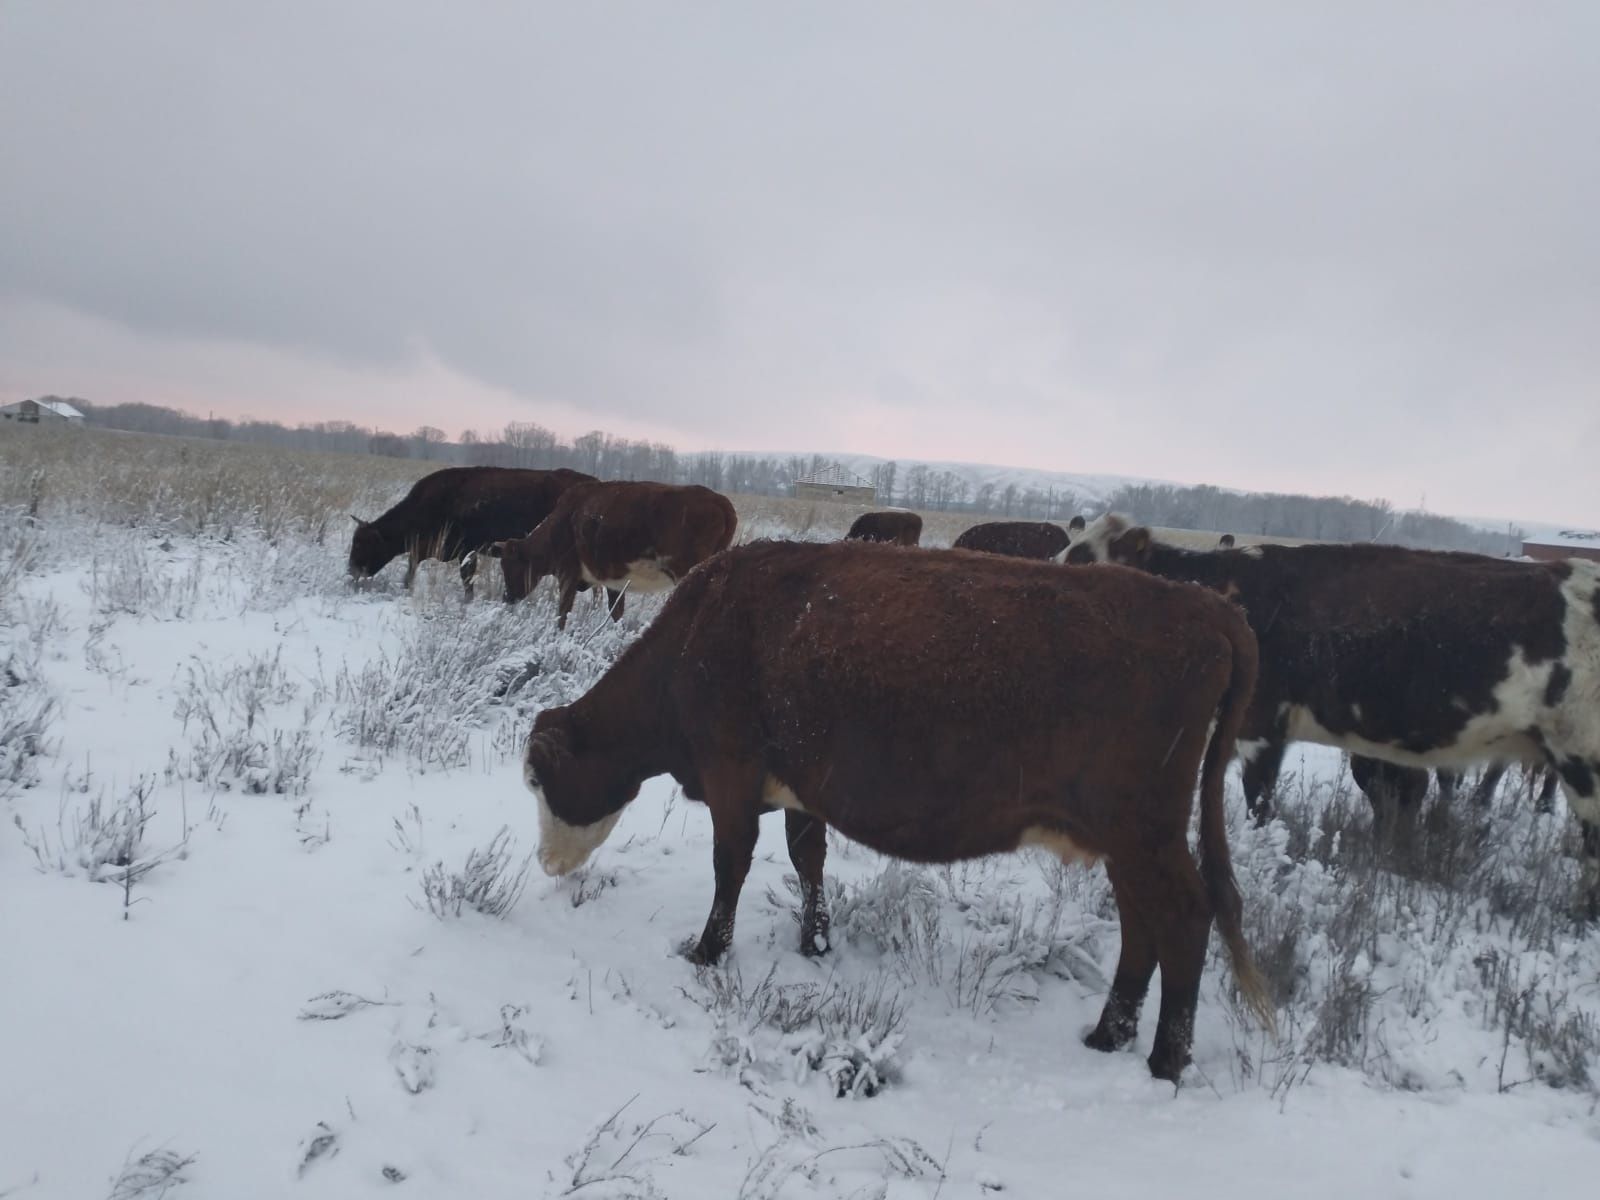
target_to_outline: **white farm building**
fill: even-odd
[[[70,403],[53,399],[27,399],[0,407],[0,420],[28,424],[54,424],[83,425],[85,415]]]

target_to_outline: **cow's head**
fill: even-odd
[[[1075,565],[1102,562],[1111,562],[1141,568],[1147,568],[1152,541],[1149,528],[1134,525],[1121,514],[1107,513],[1086,525],[1071,537],[1068,547],[1057,557],[1057,561]]]
[[[494,542],[484,548],[484,554],[500,560],[503,572],[506,603],[515,603],[530,594],[541,580],[550,570],[549,559],[542,546],[531,537]]]
[[[1229,533],[1223,533],[1219,539],[1218,546],[1219,549],[1232,549],[1235,545],[1235,539],[1233,534]]]
[[[540,836],[538,860],[548,875],[565,875],[581,866],[604,841],[620,818],[621,810],[636,796],[639,784],[608,755],[586,744],[581,727],[567,708],[551,708],[537,715],[525,746],[523,779],[538,801]]]
[[[362,520],[350,514],[356,526],[353,536],[347,566],[349,576],[353,581],[372,577],[400,552],[401,546],[394,544],[377,523]]]

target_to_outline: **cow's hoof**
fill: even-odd
[[[1082,1038],[1082,1042],[1087,1048],[1104,1053],[1116,1052],[1127,1046],[1133,1039],[1133,1033],[1110,1030],[1102,1022]]]
[[[828,953],[831,949],[831,941],[826,931],[817,931],[810,934],[802,934],[799,949],[803,956],[810,957],[819,957]]]
[[[1183,1071],[1189,1061],[1187,1055],[1153,1053],[1148,1060],[1149,1069],[1153,1078],[1179,1085]]]
[[[724,948],[707,946],[703,939],[689,938],[680,944],[679,953],[692,964],[696,966],[715,966],[723,956]]]

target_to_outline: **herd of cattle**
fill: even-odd
[[[394,509],[356,528],[348,567],[363,578],[405,553],[410,577],[421,558],[460,559],[468,596],[483,557],[499,559],[511,602],[554,574],[563,621],[579,589],[605,588],[615,619],[627,590],[673,590],[654,621],[582,698],[539,713],[526,742],[524,776],[539,802],[541,865],[555,875],[576,869],[601,844],[645,779],[667,773],[713,817],[715,900],[690,958],[713,963],[726,951],[762,812],[784,809],[789,852],[801,886],[801,951],[815,955],[829,947],[822,883],[827,827],[891,857],[941,863],[1038,845],[1068,861],[1105,862],[1121,919],[1120,959],[1101,1019],[1085,1043],[1107,1051],[1130,1043],[1155,967],[1161,967],[1160,1017],[1149,1065],[1154,1076],[1176,1080],[1188,1060],[1202,964],[1214,919],[1245,998],[1269,1027],[1274,1016],[1245,944],[1222,807],[1224,771],[1237,752],[1250,812],[1265,819],[1287,743],[1306,740],[1350,751],[1353,773],[1370,795],[1415,800],[1435,770],[1444,788],[1464,766],[1521,764],[1549,771],[1545,799],[1558,778],[1593,858],[1600,850],[1600,564],[1534,563],[1376,545],[1320,544],[1177,550],[1113,513],[1087,523],[995,522],[968,529],[949,550],[920,549],[921,517],[902,510],[866,513],[837,544],[763,541],[732,548],[737,518],[727,499],[703,487],[599,481],[576,472],[451,467],[422,479]],[[1186,831],[1199,783],[1199,865],[1189,853]]]

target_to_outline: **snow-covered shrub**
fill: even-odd
[[[881,972],[850,985],[835,981],[778,983],[775,964],[759,982],[749,987],[736,967],[700,968],[695,975],[703,994],[690,996],[713,1017],[714,1031],[709,1057],[719,1068],[737,1073],[743,1081],[785,1078],[802,1083],[813,1074],[825,1076],[835,1097],[871,1097],[900,1077],[899,1055],[907,1012],[900,990]]]
[[[1279,818],[1262,831],[1237,823],[1231,836],[1243,896],[1246,934],[1279,1008],[1280,1046],[1236,1034],[1240,1075],[1284,1089],[1320,1062],[1349,1066],[1401,1087],[1430,1087],[1475,1073],[1483,1084],[1503,1088],[1535,1078],[1557,1086],[1593,1087],[1600,1074],[1600,1001],[1591,984],[1600,968],[1600,948],[1583,923],[1584,872],[1565,813],[1541,815],[1512,788],[1482,811],[1463,795],[1453,805],[1435,804],[1409,827],[1391,828],[1374,821],[1369,804],[1348,782],[1307,784],[1291,778],[1278,795]],[[1439,1045],[1446,1019],[1462,1011],[1476,1020],[1483,1040]],[[1219,954],[1208,971],[1235,1004],[1238,998]]]
[[[251,794],[302,795],[308,790],[310,775],[322,753],[312,726],[318,705],[315,695],[299,707],[297,723],[278,723],[273,713],[292,705],[302,692],[281,663],[281,648],[269,654],[252,655],[243,662],[225,666],[214,665],[195,657],[185,666],[175,711],[191,741],[188,759],[180,760],[174,752],[169,762],[168,776],[181,774],[224,790],[238,789]]]
[[[200,553],[175,554],[169,541],[127,537],[108,539],[93,539],[89,562],[89,577],[83,585],[95,612],[103,616],[126,615],[162,620],[179,620],[192,616],[204,597],[205,559]]]
[[[1096,963],[1105,938],[1115,938],[1115,923],[1084,913],[1065,873],[1082,871],[1040,858],[1050,885],[1047,895],[1025,898],[1023,884],[1037,868],[1030,858],[1008,855],[934,870],[891,861],[877,874],[850,885],[828,880],[826,890],[834,937],[884,956],[885,964],[905,986],[942,990],[951,1004],[981,1017],[1007,1002],[1030,1002],[1037,999],[1040,977],[1074,979],[1102,988],[1106,982]],[[785,882],[797,897],[798,885],[792,877]]]
[[[502,827],[486,848],[470,850],[460,871],[450,871],[440,861],[425,869],[421,877],[425,905],[436,917],[459,916],[465,907],[490,916],[503,917],[513,908],[525,888],[533,857],[531,853],[518,862],[514,852],[514,840],[508,827]]]
[[[142,1154],[138,1159],[127,1162],[113,1181],[108,1200],[159,1200],[187,1181],[184,1172],[197,1160],[195,1155],[184,1156],[170,1150],[162,1149]]]
[[[154,790],[154,778],[142,775],[114,804],[107,804],[103,793],[93,796],[82,808],[60,812],[54,838],[43,828],[30,831],[18,816],[16,822],[40,869],[84,876],[93,881],[123,881],[141,876],[164,857],[145,853],[145,831],[155,811],[148,805]]]

